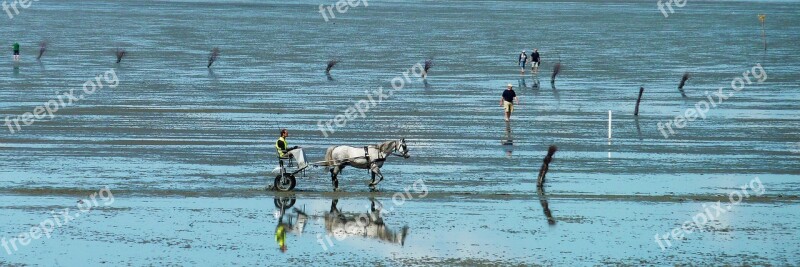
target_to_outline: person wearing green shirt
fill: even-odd
[[[20,46],[19,44],[15,42],[13,45],[14,61],[19,61],[19,56]]]

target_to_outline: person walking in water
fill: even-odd
[[[539,56],[538,48],[535,48],[532,53],[531,56],[531,64],[532,72],[538,72],[539,63],[540,59],[540,54]]]
[[[514,90],[513,89],[513,85],[509,83],[506,90],[505,89],[500,100],[500,105],[504,108],[505,114],[505,121],[510,121],[510,116],[513,111],[515,102],[518,105],[519,101]]]
[[[525,66],[528,59],[528,57],[525,50],[522,50],[521,54],[518,57],[518,63],[521,68],[521,74],[524,74]]]
[[[19,61],[20,53],[20,46],[19,44],[15,42],[13,45],[13,52],[14,58],[13,56],[14,61]]]

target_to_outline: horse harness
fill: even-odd
[[[365,158],[367,160],[368,164],[371,164],[375,162],[381,162],[386,161],[386,157],[380,158],[380,157],[373,162],[374,161],[371,161],[368,150],[369,146],[364,146]]]

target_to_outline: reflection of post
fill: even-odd
[[[549,225],[555,225],[556,223],[555,219],[553,217],[550,208],[549,210],[549,206],[547,198],[544,192],[543,188],[539,187],[537,191],[539,198],[540,203],[542,207],[544,215],[546,216],[547,221]]]
[[[636,116],[635,119],[635,121],[637,129],[638,136],[639,140],[642,140],[642,136],[639,122],[638,116]]]
[[[556,100],[559,101],[557,104],[560,104],[560,96],[557,90],[557,89],[554,84],[551,84],[552,91]]]
[[[537,188],[542,188],[544,184],[546,174],[549,168],[549,165],[555,152],[557,151],[557,147],[555,145],[551,145],[548,150],[548,152],[546,156],[543,161],[543,164],[540,170],[537,180]]]

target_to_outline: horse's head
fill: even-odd
[[[408,148],[405,142],[404,138],[401,138],[396,144],[395,150],[404,158],[408,158],[410,157]]]

